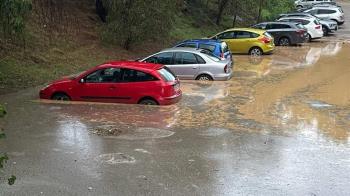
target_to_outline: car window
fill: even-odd
[[[263,29],[267,29],[267,26],[270,24],[266,24],[262,23],[260,24],[258,24],[253,26],[254,28]]]
[[[139,82],[150,81],[154,81],[158,79],[150,74],[146,73],[145,73],[141,71],[130,69],[123,69],[122,82]]]
[[[314,10],[309,10],[305,12],[315,15],[316,13],[317,15],[318,10],[317,12],[317,9],[312,9]]]
[[[319,9],[317,13],[318,14],[333,14],[337,12],[334,10],[320,9]]]
[[[251,33],[246,31],[236,31],[235,36],[236,34],[235,38],[237,39],[240,39],[251,38]]]
[[[161,69],[157,70],[157,71],[160,75],[164,81],[169,82],[174,81],[176,80],[176,76],[171,72],[169,68],[165,67],[164,67]]]
[[[184,43],[177,46],[178,47],[186,47],[193,48],[197,48],[197,44],[195,43]]]
[[[212,52],[214,52],[216,47],[215,45],[205,44],[199,44],[199,48],[204,49],[206,49]]]
[[[218,39],[233,39],[235,35],[235,32],[233,31],[230,31],[222,33],[217,36]]]
[[[94,72],[86,76],[84,79],[86,83],[109,83],[118,82],[120,81],[121,71],[119,68],[107,68],[105,69],[101,69]]]
[[[174,64],[196,64],[198,63],[196,58],[194,54],[193,53],[185,52],[177,52],[175,53]]]
[[[196,54],[194,54],[197,60],[198,64],[206,64],[206,61],[200,56]]]
[[[173,53],[171,52],[163,52],[165,53],[160,53],[150,57],[145,60],[145,62],[152,63],[167,65],[171,65],[173,62]]]
[[[217,62],[221,60],[221,59],[211,53],[210,51],[206,50],[201,50],[200,52],[205,55],[212,60]]]

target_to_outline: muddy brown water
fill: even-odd
[[[204,83],[193,81],[182,81],[183,100],[175,105],[162,107],[78,102],[66,103],[38,100],[37,95],[39,87],[0,97],[0,102],[5,104],[8,110],[6,118],[0,121],[7,135],[5,140],[0,141],[0,151],[8,152],[10,158],[5,174],[16,174],[18,180],[14,186],[9,187],[1,180],[0,185],[0,195],[200,195],[347,195],[350,191],[350,87],[350,47],[347,23],[336,35],[296,47],[278,47],[274,54],[256,58],[240,55],[235,55],[234,77],[229,81]],[[345,9],[350,11],[350,5],[346,4]]]

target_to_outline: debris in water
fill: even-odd
[[[95,159],[98,161],[104,163],[110,164],[110,165],[126,163],[134,163],[136,162],[135,158],[129,155],[122,153],[111,153],[107,154],[104,154],[100,155]]]
[[[321,109],[321,108],[325,108],[332,107],[332,105],[319,101],[310,101],[308,102],[307,102],[311,107]]]

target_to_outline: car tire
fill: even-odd
[[[283,37],[279,39],[278,44],[281,46],[290,46],[291,44],[290,39],[287,37]]]
[[[206,74],[203,74],[199,75],[196,79],[196,80],[203,81],[213,81],[213,79],[210,75]]]
[[[326,27],[322,26],[322,28],[324,35],[325,36],[329,35],[329,29]]]
[[[145,98],[141,100],[141,102],[140,100],[138,104],[145,105],[159,105],[158,102],[153,99],[149,98]]]
[[[252,56],[259,56],[263,55],[263,52],[261,48],[259,47],[254,47],[249,50],[249,54]]]
[[[311,42],[312,38],[310,34],[308,32],[307,34],[306,41],[309,42]]]
[[[67,94],[63,93],[55,93],[51,98],[52,100],[63,101],[70,101],[71,99]]]

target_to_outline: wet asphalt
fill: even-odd
[[[182,101],[176,105],[163,107],[152,107],[132,105],[84,103],[63,103],[38,100],[38,88],[25,90],[20,92],[1,96],[0,102],[5,104],[9,114],[0,123],[4,128],[8,138],[0,142],[0,150],[8,153],[10,159],[6,167],[6,174],[14,174],[18,177],[14,186],[8,186],[3,179],[0,184],[0,195],[350,195],[350,87],[350,25],[346,23],[335,35],[296,47],[278,47],[274,54],[256,58],[235,54],[235,74],[231,81],[224,82],[202,83],[191,81],[182,81],[184,96]],[[350,2],[343,6],[345,13],[350,13]]]

